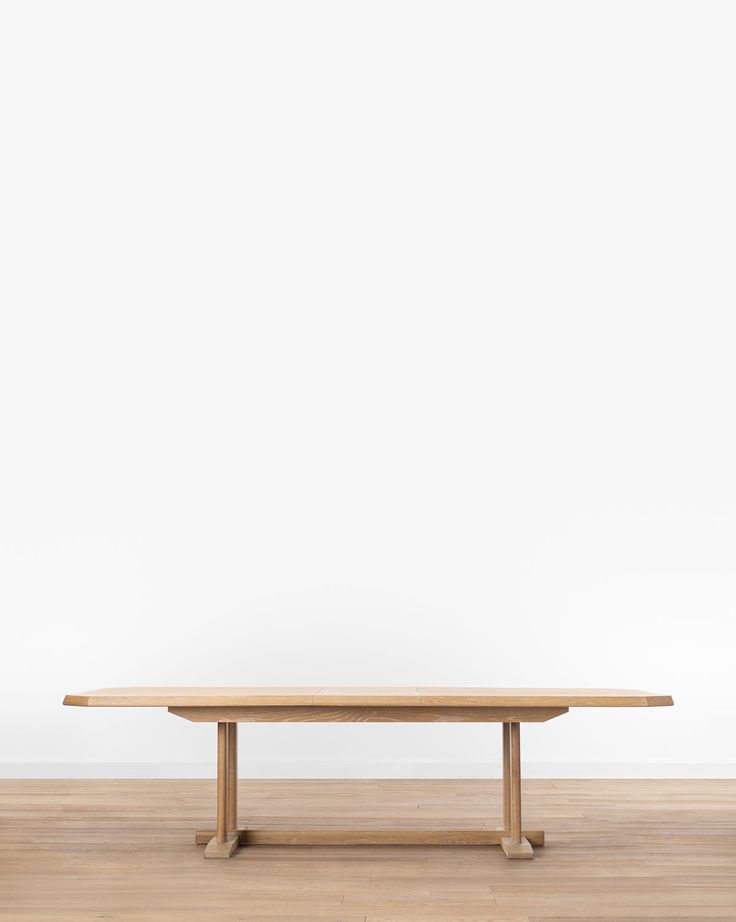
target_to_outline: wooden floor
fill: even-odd
[[[207,861],[192,843],[194,828],[212,826],[214,784],[206,781],[34,781],[0,781],[0,918],[2,922],[111,920],[118,922],[496,922],[653,922],[736,920],[736,781],[529,781],[524,784],[525,826],[545,829],[548,843],[531,862],[508,861],[497,847],[257,847],[240,849],[232,859]],[[400,824],[496,825],[500,812],[500,781],[365,781],[245,781],[240,783],[240,820],[280,824]]]

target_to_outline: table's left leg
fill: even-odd
[[[237,831],[231,833],[229,827],[229,820],[234,807],[230,790],[230,783],[231,769],[236,765],[232,761],[235,748],[233,736],[226,723],[220,721],[217,725],[218,733],[217,789],[217,804],[216,835],[210,840],[205,849],[205,858],[229,858],[238,846],[239,840]]]
[[[510,815],[510,837],[502,837],[501,842],[501,847],[508,858],[533,858],[533,849],[527,838],[522,835],[521,800],[520,743],[520,722],[509,722],[508,731],[504,730],[504,768],[506,775],[504,782],[505,806],[504,813],[504,821]]]
[[[502,726],[503,751],[502,772],[503,804],[503,829],[508,832],[511,828],[511,765],[510,742],[510,724],[503,721]]]

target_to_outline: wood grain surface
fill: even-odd
[[[260,706],[223,707],[217,706],[182,707],[170,707],[168,712],[194,722],[421,722],[543,722],[568,712],[568,708],[560,708],[519,706],[515,707],[429,706],[277,706],[264,705]]]
[[[672,697],[638,690],[561,688],[557,689],[503,688],[399,687],[395,688],[367,687],[134,687],[130,688],[104,688],[65,696],[64,705],[100,707],[268,706],[279,705],[358,706],[469,706],[498,707],[519,706],[542,707],[648,707],[673,705]]]
[[[0,917],[3,922],[274,922],[725,922],[736,920],[736,781],[523,781],[525,827],[546,830],[546,843],[531,862],[508,861],[498,847],[244,847],[228,861],[203,861],[203,848],[192,845],[194,828],[213,828],[215,784],[209,781],[23,781],[0,781]],[[500,781],[240,781],[240,823],[369,828],[379,826],[477,827],[485,816],[490,827],[497,825],[502,813]]]

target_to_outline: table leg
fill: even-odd
[[[232,722],[227,724],[228,743],[227,748],[227,830],[229,835],[238,835],[238,768],[237,764],[238,754],[238,746],[237,739],[238,723]]]
[[[508,731],[504,730],[504,770],[508,773],[504,780],[504,792],[505,796],[504,813],[504,819],[506,820],[507,807],[510,814],[510,827],[505,824],[506,829],[510,831],[510,836],[501,838],[501,847],[508,858],[533,858],[533,850],[531,844],[522,834],[521,800],[520,743],[520,723],[511,721],[508,726]],[[506,796],[508,778],[508,797]]]
[[[229,858],[238,846],[239,838],[236,831],[232,836],[228,832],[228,807],[232,808],[231,796],[229,790],[231,759],[230,750],[234,750],[232,734],[226,722],[219,722],[217,725],[218,737],[217,784],[217,801],[216,834],[205,847],[205,858]]]
[[[502,763],[503,775],[503,830],[511,830],[511,765],[510,742],[510,724],[507,722],[502,723],[503,745],[503,759]]]

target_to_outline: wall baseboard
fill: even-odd
[[[411,778],[422,779],[451,778],[500,778],[500,763],[416,762],[391,763],[380,761],[373,762],[265,761],[240,759],[239,770],[241,778],[307,779]],[[215,763],[111,763],[93,762],[71,763],[7,763],[0,763],[0,779],[144,779],[159,778],[166,779],[215,778]],[[521,766],[525,778],[580,779],[648,778],[671,779],[736,779],[736,763],[553,763],[529,762]]]

